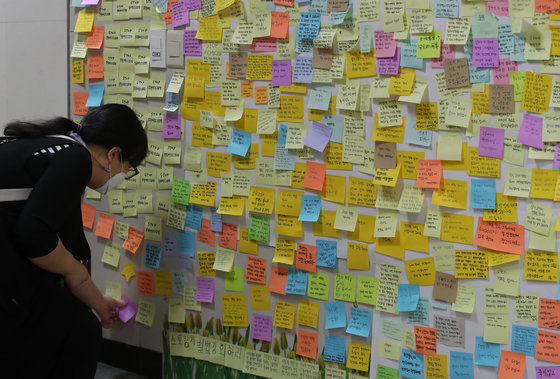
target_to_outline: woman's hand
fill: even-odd
[[[109,296],[103,295],[103,300],[94,310],[100,318],[100,321],[103,328],[111,328],[114,323],[118,320],[116,309],[118,307],[124,307],[126,304],[126,302],[122,302],[115,299]]]

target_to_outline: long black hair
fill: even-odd
[[[5,136],[24,137],[39,137],[56,134],[62,134],[66,135],[72,132],[77,133],[86,143],[102,146],[106,148],[120,147],[122,151],[122,159],[127,161],[134,166],[138,166],[145,158],[148,152],[147,135],[134,111],[126,105],[116,104],[108,104],[98,107],[92,108],[78,125],[71,120],[63,117],[58,117],[40,122],[30,122],[18,121],[7,124],[4,131]]]

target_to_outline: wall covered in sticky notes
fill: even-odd
[[[560,106],[559,4],[539,1],[486,2],[361,0],[357,1],[136,1],[104,0],[93,6],[72,6],[75,29],[70,33],[72,69],[73,114],[78,120],[89,108],[116,101],[133,107],[148,130],[149,154],[137,177],[104,196],[88,190],[83,208],[84,222],[92,248],[94,281],[111,296],[130,298],[130,308],[122,311],[124,321],[104,336],[163,352],[166,375],[179,375],[191,370],[276,377],[324,377],[495,378],[543,377],[559,370],[560,302],[558,295],[558,206],[560,199],[560,119],[555,108]]]

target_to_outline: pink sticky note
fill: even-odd
[[[381,30],[375,30],[374,35],[375,57],[381,58],[394,57],[397,46],[397,42],[394,39],[394,32],[386,33]]]
[[[557,141],[555,150],[554,161],[553,166],[559,168],[560,168],[560,142],[558,142]]]
[[[190,23],[189,11],[186,5],[183,1],[180,1],[172,4],[172,26],[173,28],[185,25],[189,25]]]
[[[197,277],[196,284],[196,294],[195,298],[197,302],[211,303],[213,302],[214,292],[214,277]]]
[[[273,322],[272,316],[263,315],[257,314],[253,314],[253,321],[251,331],[251,338],[271,342],[272,330],[272,320]]]
[[[125,323],[129,321],[132,317],[134,317],[137,311],[138,307],[138,305],[132,301],[127,297],[123,295],[121,301],[126,302],[125,306],[120,308],[116,308],[116,312],[118,317],[121,321]]]
[[[202,1],[200,0],[183,0],[183,1],[185,4],[187,10],[190,10],[201,9],[202,5]]]
[[[253,41],[249,48],[250,51],[269,52],[276,52],[277,48],[277,40],[276,38],[268,37],[260,37],[258,38],[253,38]]]
[[[432,58],[430,64],[432,68],[443,68],[443,62],[444,60],[455,59],[456,45],[452,45],[441,43],[440,48],[441,53],[440,54],[440,58]]]
[[[177,139],[181,138],[181,118],[179,113],[172,113],[168,112],[164,114],[162,132],[163,138]]]
[[[81,5],[97,5],[99,2],[99,0],[82,0]]]
[[[499,66],[493,69],[494,84],[509,84],[509,72],[513,72],[518,71],[517,62],[511,60],[507,58],[499,59]]]
[[[285,60],[272,60],[272,80],[271,82],[272,86],[290,86],[292,82],[291,79],[291,60],[287,59]]]
[[[197,30],[184,30],[184,55],[191,56],[202,56],[202,40],[196,39]]]
[[[378,74],[397,75],[399,70],[401,53],[400,52],[400,47],[397,47],[395,55],[393,57],[385,58],[377,58],[376,71]]]
[[[528,114],[524,114],[521,125],[517,142],[523,144],[540,149],[544,148],[544,143],[542,140],[542,125],[543,123],[542,118]]]
[[[490,68],[499,66],[499,47],[498,38],[474,38],[473,41],[473,52],[472,61],[473,67],[490,67]]]
[[[490,1],[486,2],[486,10],[487,12],[492,13],[499,16],[509,16],[509,0],[493,0],[495,1]]]
[[[503,156],[504,138],[505,132],[503,129],[499,129],[487,127],[480,127],[478,155],[483,156],[497,158],[502,158]]]

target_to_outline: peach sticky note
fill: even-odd
[[[501,353],[499,369],[498,374],[498,379],[522,379],[525,371],[526,358],[525,354],[502,350]]]
[[[297,345],[296,354],[307,358],[316,359],[317,354],[318,340],[318,334],[313,332],[306,331],[299,328],[298,333],[298,341]]]
[[[97,225],[95,231],[95,235],[107,239],[111,239],[114,224],[115,220],[114,216],[102,213],[100,213],[98,218]]]
[[[283,267],[275,266],[271,266],[270,280],[269,287],[269,291],[272,292],[284,295],[286,294],[285,289],[287,281],[288,269]]]
[[[92,30],[88,33],[88,38],[87,36],[85,47],[87,48],[96,49],[100,49],[103,43],[104,37],[104,27],[102,26],[93,26]]]
[[[441,184],[442,174],[442,164],[441,160],[419,160],[418,163],[417,177],[416,186],[420,188],[439,188]]]
[[[82,202],[81,204],[82,220],[84,228],[93,229],[94,222],[95,216],[95,212],[96,208],[93,205]]]
[[[433,355],[437,355],[437,329],[433,328],[415,325],[414,329],[416,340],[416,352],[422,354]]]
[[[218,244],[219,246],[234,250],[237,250],[238,226],[230,223],[222,222],[222,231],[219,235],[218,240]]]
[[[560,363],[560,334],[548,331],[543,330],[539,330],[537,336],[537,341],[535,355],[535,359],[556,363]]]
[[[262,284],[266,284],[266,271],[267,263],[266,259],[250,256],[248,256],[247,259],[246,273],[245,280],[251,282]]]
[[[88,62],[87,75],[88,79],[104,79],[104,56],[100,54],[101,55],[94,55],[88,56]]]
[[[305,174],[303,184],[305,188],[313,189],[318,191],[322,191],[325,180],[326,174],[326,164],[322,163],[307,161],[306,162]]]
[[[89,92],[73,92],[73,113],[76,115],[81,116],[85,116],[88,112],[88,107],[86,106],[87,100],[89,96]]]
[[[484,221],[482,217],[479,216],[477,230],[476,230],[474,243],[479,246],[498,251],[516,254],[522,254],[524,249],[525,226],[510,223],[494,221]]]
[[[137,289],[138,293],[142,295],[153,296],[154,294],[154,273],[145,271],[137,271]]]
[[[131,226],[129,226],[128,235],[128,239],[124,241],[122,247],[127,250],[133,253],[137,252],[144,238],[144,232]]]
[[[303,270],[312,272],[316,272],[317,247],[312,245],[300,243],[297,245],[296,256],[296,268]]]

